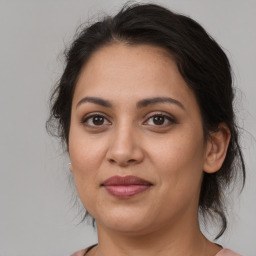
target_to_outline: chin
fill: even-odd
[[[135,213],[135,212],[128,214],[128,212],[125,214],[125,210],[124,208],[121,212],[117,211],[111,214],[109,212],[108,215],[104,215],[103,218],[96,218],[97,227],[99,223],[103,225],[109,229],[114,230],[118,232],[123,232],[132,235],[134,232],[135,234],[142,233],[147,229],[147,226],[150,226],[150,222],[151,224],[153,223],[145,218],[145,214]]]

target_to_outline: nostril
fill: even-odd
[[[108,160],[112,163],[113,163],[117,162],[113,159]]]
[[[136,162],[136,160],[134,159],[130,159],[129,161],[128,159],[128,163]]]
[[[109,159],[109,162],[113,164],[116,164],[114,163],[121,165],[125,165],[133,163],[137,162],[136,161],[135,159],[130,159],[126,161],[120,161],[113,159]]]

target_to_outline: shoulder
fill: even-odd
[[[229,249],[223,249],[214,256],[243,256],[239,254],[234,252],[235,251],[233,251]]]
[[[85,253],[87,249],[82,249],[84,250],[80,250],[72,254],[71,256],[84,256]]]
[[[76,252],[71,255],[72,256],[83,256],[92,249],[98,245],[96,244],[93,245],[87,248]]]

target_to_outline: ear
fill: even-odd
[[[225,159],[230,139],[231,135],[229,129],[225,123],[220,123],[218,127],[218,130],[214,132],[211,132],[207,141],[206,150],[205,162],[204,163],[203,170],[207,173],[213,173],[218,171],[221,167]]]

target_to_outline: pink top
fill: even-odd
[[[86,249],[84,249],[79,251],[78,251],[71,255],[72,256],[84,256],[86,251]]]
[[[218,252],[215,256],[241,256],[241,255],[234,252],[228,249],[222,249],[222,250]]]
[[[228,249],[222,249],[222,250],[218,252],[215,256],[243,256],[241,255],[236,253]],[[71,255],[72,256],[84,256],[86,251],[86,249],[82,249],[84,250],[81,250]]]

